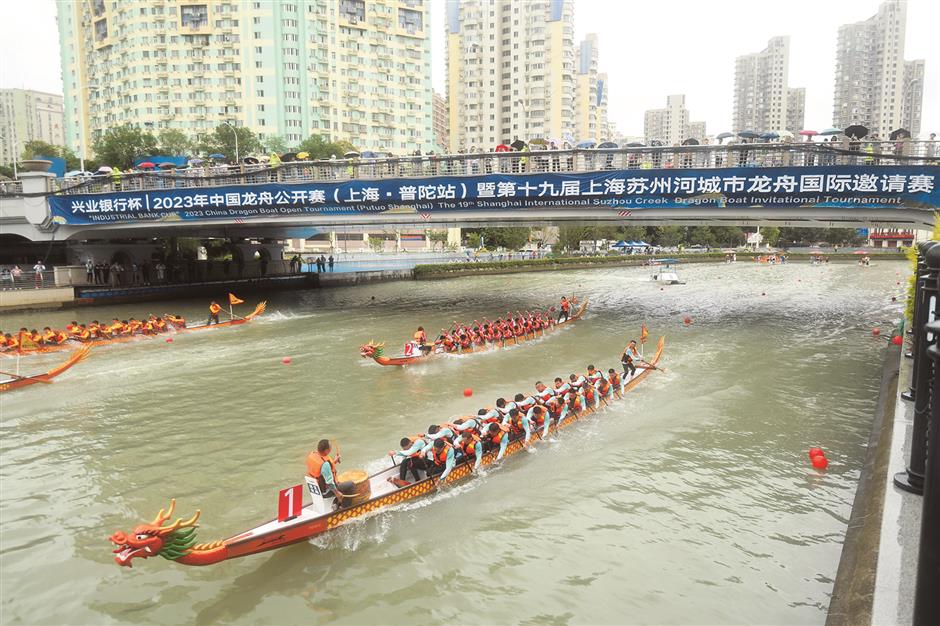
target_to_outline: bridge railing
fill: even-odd
[[[267,164],[197,167],[179,170],[106,174],[89,177],[51,179],[48,193],[65,194],[89,194],[131,191],[210,187],[272,183],[332,182],[344,180],[531,173],[575,173],[611,170],[674,169],[711,169],[741,167],[796,167],[846,165],[940,165],[940,143],[932,141],[864,142],[817,143],[740,143],[725,145],[642,147],[607,149],[537,150],[396,157],[369,159],[341,159],[285,162],[273,167]],[[22,190],[1,191],[0,195],[20,195]]]

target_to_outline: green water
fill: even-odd
[[[5,394],[0,401],[0,575],[2,623],[43,624],[500,624],[823,624],[875,402],[884,340],[871,338],[872,326],[890,327],[900,314],[900,264],[767,267],[743,264],[681,266],[685,286],[655,287],[641,268],[525,274],[270,294],[268,315],[244,327],[103,347],[55,382]],[[645,320],[654,338],[666,335],[665,373],[655,372],[621,402],[540,447],[445,493],[380,514],[305,544],[204,568],[183,567],[160,558],[136,559],[132,570],[115,566],[107,536],[149,520],[175,496],[179,515],[201,508],[200,542],[229,536],[275,516],[277,490],[301,482],[306,452],[323,436],[339,440],[346,468],[379,469],[401,436],[531,387],[534,381],[585,369],[586,365],[615,366],[619,350]],[[383,368],[357,357],[357,347],[371,338],[397,348],[419,323],[431,330],[463,320],[552,304],[572,290],[591,297],[587,319],[535,343],[490,353],[440,359],[413,369]],[[63,324],[74,317],[101,319],[167,311],[202,317],[206,301],[177,301],[0,317],[1,328]],[[805,451],[815,444],[827,449],[832,466],[825,474],[811,470]],[[64,358],[60,354],[24,359],[20,366],[35,373]]]

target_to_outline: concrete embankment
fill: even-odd
[[[871,625],[881,544],[882,521],[887,487],[886,475],[889,470],[898,388],[901,352],[901,346],[887,345],[883,364],[880,388],[866,454],[852,508],[826,620],[826,626]]]

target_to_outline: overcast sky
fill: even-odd
[[[820,130],[831,125],[836,34],[839,24],[864,20],[875,13],[880,0],[575,0],[576,37],[595,31],[600,39],[600,67],[610,78],[609,116],[625,135],[642,135],[643,111],[664,106],[666,95],[684,92],[692,121],[705,120],[710,135],[731,129],[734,57],[762,50],[770,36],[789,35],[791,42],[789,85],[807,88],[806,126]],[[0,23],[0,86],[29,88],[62,93],[54,0],[4,0],[4,15]],[[940,0],[909,0],[905,58],[926,60],[923,134],[940,130]],[[435,89],[444,93],[445,65],[444,0],[432,0],[433,78]]]

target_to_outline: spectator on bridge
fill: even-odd
[[[0,269],[0,289],[4,290],[4,291],[8,289],[6,283],[9,282],[9,290],[14,288],[13,278],[11,272],[9,268],[3,267],[5,268]]]
[[[132,281],[134,285],[139,285],[141,282],[141,276],[140,269],[139,265],[134,261],[131,266]]]
[[[329,271],[332,272],[334,271],[334,258],[331,253],[328,260],[329,267]]]
[[[938,149],[936,137],[936,133],[930,133],[928,142],[926,142],[925,151],[925,156],[930,157],[934,157],[938,155]]]
[[[86,283],[94,283],[94,263],[90,257],[85,261],[86,275]]]
[[[33,266],[34,276],[34,280],[35,288],[38,289],[42,286],[43,282],[43,272],[47,269],[41,260],[37,260],[37,263]]]
[[[16,289],[17,287],[17,283],[19,283],[22,275],[22,270],[19,266],[15,264],[13,268],[10,271],[11,277],[11,281]]]
[[[158,283],[164,283],[166,278],[166,266],[161,260],[155,265],[156,275],[156,279]]]
[[[297,259],[296,255],[290,259],[289,264],[289,272],[290,274],[294,274],[296,270],[296,259]]]
[[[262,256],[259,262],[259,266],[260,276],[265,277],[267,273],[268,261],[266,257]]]
[[[145,285],[150,285],[151,283],[150,277],[151,271],[151,266],[149,260],[145,260],[141,265],[141,271],[143,283]]]

